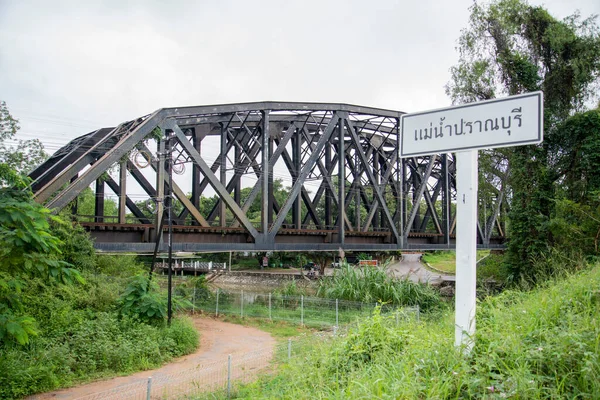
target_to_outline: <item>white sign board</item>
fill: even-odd
[[[406,114],[401,117],[401,157],[405,157],[477,149],[515,146],[539,143],[543,140],[543,92],[533,92],[526,94],[468,104],[436,110]]]

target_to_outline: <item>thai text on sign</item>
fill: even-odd
[[[527,94],[436,110],[403,115],[401,127],[401,153],[402,157],[484,148],[507,147],[528,144],[539,143],[543,140],[542,91]]]

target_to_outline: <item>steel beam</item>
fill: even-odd
[[[119,185],[117,193],[119,198],[118,209],[118,218],[119,224],[126,224],[126,206],[127,201],[126,189],[127,187],[126,182],[127,164],[127,160],[121,160],[119,167]]]
[[[181,144],[194,161],[200,168],[202,172],[213,188],[226,203],[235,216],[252,236],[256,240],[260,234],[258,232],[253,226],[245,214],[230,196],[226,189],[221,183],[191,144],[181,130],[173,120],[168,120],[165,125],[174,131]]]
[[[327,126],[319,140],[315,149],[310,156],[300,173],[297,180],[293,186],[286,201],[280,210],[276,220],[274,222],[269,233],[268,241],[272,241],[279,230],[283,222],[293,203],[293,199],[297,197],[300,190],[324,147],[329,140],[333,132],[339,118],[334,118],[337,116],[337,112]]]
[[[422,197],[427,185],[427,182],[430,176],[437,158],[437,155],[431,155],[425,174],[420,178],[421,180],[415,196],[413,202],[413,207],[405,225],[405,240],[419,210],[421,197]]]
[[[209,226],[208,222],[205,219],[184,192],[178,185],[177,183],[173,182],[172,192],[175,196],[195,219],[201,226]],[[162,180],[162,184],[168,186],[168,176],[166,176],[164,166],[167,164],[163,164],[162,173],[157,171],[157,176]],[[142,150],[143,156],[151,163],[150,151],[143,143],[139,145]],[[167,124],[162,124],[161,129],[167,129]],[[151,164],[153,169],[157,167],[152,163]],[[187,139],[185,143],[189,143]],[[165,162],[167,161],[165,158]]]
[[[130,151],[157,126],[162,116],[161,109],[143,121],[138,124],[133,123],[133,130],[128,129],[123,133],[123,137],[119,140],[119,145],[111,148],[97,160],[93,167],[83,172],[79,178],[66,189],[60,192],[46,204],[47,208],[60,210],[73,199],[78,196],[81,191],[87,187],[95,180],[99,177],[113,164]],[[59,186],[52,190],[53,193],[76,173],[80,171],[86,165],[80,165],[85,156],[82,156],[75,164],[52,181],[49,185]],[[40,202],[48,198],[51,194],[48,187],[46,195],[35,199]],[[94,145],[86,154],[96,149],[98,145]],[[117,129],[112,133],[118,133]]]
[[[373,189],[375,196],[378,200],[385,215],[388,223],[393,235],[396,239],[396,243],[400,242],[399,236],[396,228],[391,214],[387,206],[387,204],[381,192],[376,178],[372,171],[368,167],[365,170],[369,179],[373,185]],[[367,165],[367,160],[363,151],[360,146],[360,141],[351,121],[347,119],[345,121],[349,131],[352,139],[358,149],[358,153],[361,160],[364,165]]]
[[[140,222],[144,224],[150,224],[151,222],[145,215],[129,197],[125,195],[121,198],[120,193],[124,193],[121,189],[120,185],[115,182],[113,178],[108,175],[105,179],[106,184],[110,187],[113,192],[119,196],[119,201],[123,200],[124,203],[123,212],[119,206],[118,224],[125,224],[125,208],[129,208],[129,209]]]
[[[270,172],[269,163],[269,151],[268,153],[270,135],[269,124],[269,110],[262,111],[262,133],[261,156],[261,168],[262,172],[261,181],[261,231],[264,237],[266,236],[269,229],[269,214],[273,211],[269,209],[270,204],[269,201],[269,176]]]

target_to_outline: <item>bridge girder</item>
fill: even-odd
[[[98,248],[113,251],[147,251],[160,233],[159,222],[167,186],[166,157],[171,157],[177,171],[188,170],[176,176],[171,189],[180,209],[175,219],[175,249],[190,251],[267,250],[297,251],[322,250],[391,250],[452,247],[455,224],[455,162],[452,154],[400,159],[398,149],[400,112],[345,104],[263,102],[163,109],[112,128],[103,128],[73,140],[30,174],[34,199],[57,211],[70,205],[75,211],[78,197],[92,185],[95,197],[94,216],[75,216],[92,234]],[[482,216],[479,238],[481,246],[502,244],[504,231],[499,218],[505,197],[500,189],[491,214]],[[114,216],[105,214],[105,184],[113,191],[118,201],[118,212]],[[165,135],[173,136],[171,148],[165,149]],[[282,184],[290,187],[282,192]]]

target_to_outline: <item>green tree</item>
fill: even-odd
[[[19,121],[11,115],[4,101],[0,101],[0,163],[6,164],[10,167],[21,173],[26,174],[42,163],[47,157],[42,144],[40,140],[36,139],[24,140],[16,140],[17,133],[20,128]]]
[[[20,293],[28,277],[35,276],[54,282],[69,283],[74,280],[83,281],[78,272],[70,267],[72,266],[61,259],[61,241],[52,234],[49,220],[53,220],[57,223],[62,223],[59,218],[50,215],[50,211],[33,201],[31,193],[26,189],[27,181],[4,164],[0,170],[0,181],[11,184],[0,188],[0,342],[12,338],[22,344],[27,343],[30,335],[37,334],[34,319],[24,314],[20,298]]]
[[[562,157],[561,136],[557,134],[558,127],[573,113],[583,110],[587,100],[596,93],[592,92],[600,74],[600,36],[594,18],[582,19],[577,13],[561,21],[552,16],[542,7],[532,6],[522,0],[500,0],[484,5],[476,3],[472,6],[469,26],[463,31],[459,41],[459,63],[451,69],[452,78],[446,88],[453,101],[459,103],[489,99],[501,95],[511,95],[543,89],[545,101],[544,123],[545,139],[541,145],[520,147],[504,152],[512,195],[510,214],[510,238],[507,261],[514,279],[535,281],[538,277],[534,261],[553,245],[553,237],[548,225],[554,208],[555,186],[562,179],[556,165]]]

